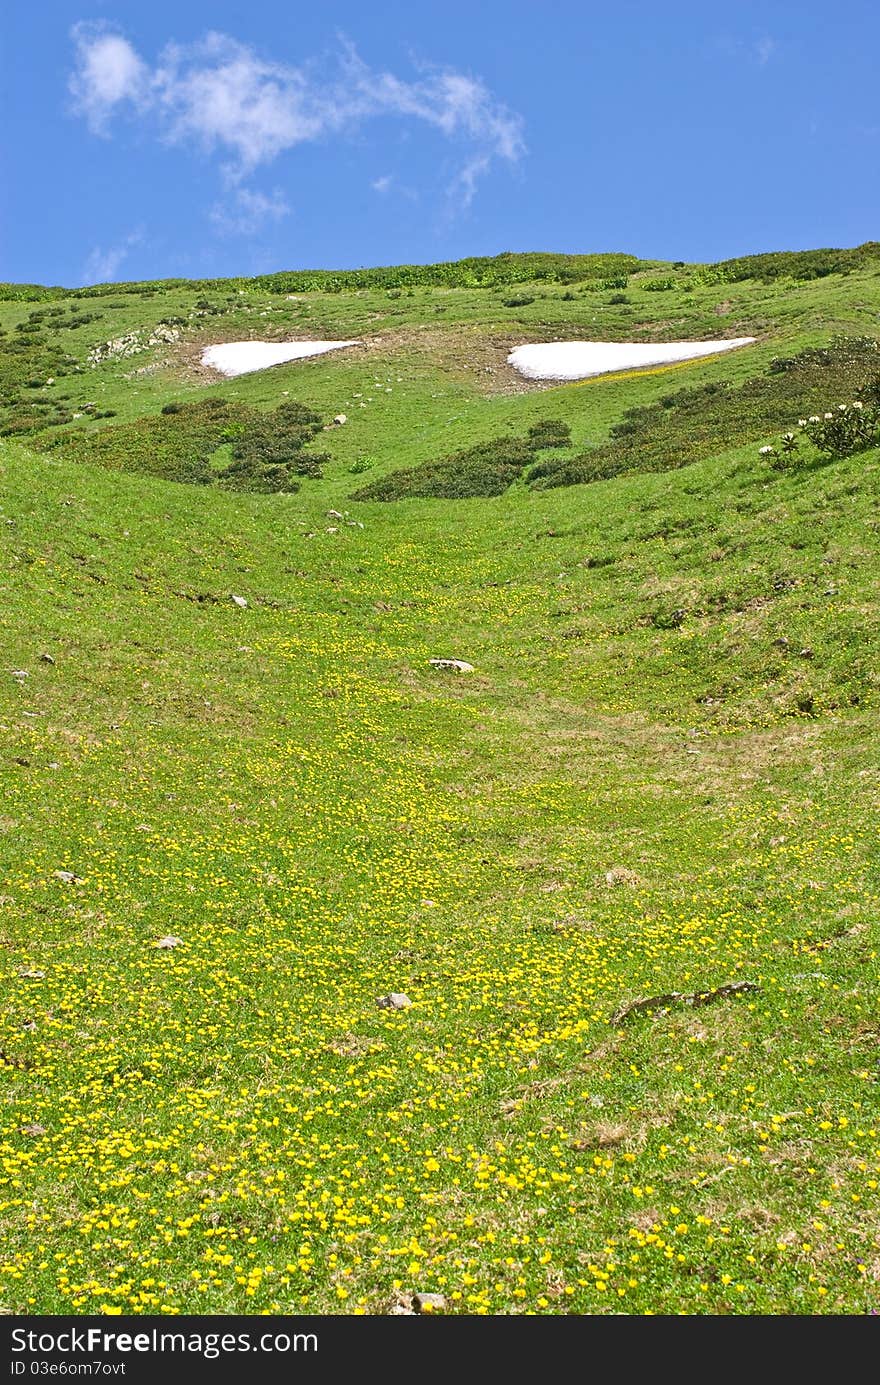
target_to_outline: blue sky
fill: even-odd
[[[339,267],[446,259],[511,250],[624,251],[665,259],[710,260],[769,249],[853,244],[880,237],[880,110],[877,99],[880,5],[866,3],[681,3],[449,0],[444,3],[304,3],[300,0],[124,3],[119,0],[15,0],[1,25],[3,147],[0,279],[74,285],[111,279],[218,276],[306,266]]]

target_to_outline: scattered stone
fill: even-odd
[[[415,1310],[404,1303],[398,1303],[393,1305],[389,1311],[389,1315],[394,1316],[415,1315]]]
[[[22,1127],[22,1133],[27,1136],[35,1138],[47,1134],[47,1127],[39,1123],[35,1122]]]
[[[414,1294],[412,1300],[413,1307],[417,1313],[443,1312],[446,1307],[446,1300],[443,1294],[428,1292]]]
[[[247,600],[243,597],[236,594],[232,594],[231,599],[239,608],[247,608],[248,604]]]
[[[26,979],[44,979],[46,974],[45,971],[34,968],[20,968],[18,974],[19,976]]]
[[[799,652],[799,657],[806,659],[812,659],[814,656],[814,651],[808,647],[804,647]]]
[[[334,509],[329,509],[326,518],[333,519],[342,520],[346,517],[342,513]]]
[[[81,883],[82,877],[77,876],[73,871],[59,869],[53,872],[54,877],[65,884],[72,884]]]
[[[753,992],[761,989],[759,984],[751,981],[739,981],[725,984],[711,990],[688,993],[671,992],[638,999],[619,1007],[611,1017],[609,1023],[616,1026],[631,1015],[656,1010],[662,1011],[674,1006],[684,1006],[693,1008],[709,1004],[719,999],[746,992]]]
[[[174,935],[168,935],[161,938],[155,945],[157,949],[164,950],[170,950],[175,948],[183,942],[181,938]]]
[[[29,673],[25,670],[14,670],[10,673],[12,677],[21,681],[25,680],[29,677]]]
[[[789,640],[785,637],[779,637],[773,641],[773,646],[782,649],[787,649],[789,646]]]
[[[398,1010],[407,1008],[411,1006],[412,1002],[406,994],[402,993],[391,993],[376,999],[377,1006],[381,1009],[391,1009]]]
[[[51,665],[55,664],[56,660],[51,654],[44,652],[39,657],[41,662]]]
[[[28,1032],[34,1032],[37,1027],[35,1020],[25,1020],[22,1025],[23,1029]]]
[[[447,671],[445,670],[454,671],[460,673],[472,673],[476,671],[473,665],[463,660],[446,658],[431,658],[430,661],[431,666],[439,670]]]
[[[340,413],[333,418],[333,424],[336,426],[342,426],[346,424],[348,420],[345,414]]]

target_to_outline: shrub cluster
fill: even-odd
[[[747,443],[773,427],[785,427],[794,412],[806,417],[822,412],[829,392],[852,400],[880,368],[880,345],[875,339],[839,337],[825,348],[810,348],[789,359],[772,362],[767,371],[736,388],[720,381],[666,395],[652,405],[627,409],[605,443],[575,457],[543,459],[526,477],[531,487],[541,489],[587,483],[627,473],[664,471],[688,465],[721,449]]]
[[[837,459],[857,454],[880,446],[880,371],[855,392],[859,397],[848,403],[839,403],[834,407],[798,420],[797,431],[791,429],[783,434],[778,447],[766,445],[759,449],[759,455],[766,458],[777,470],[799,465],[805,459],[799,447],[804,438],[826,459]]]
[[[694,275],[695,282],[705,284],[718,284],[753,279],[765,283],[770,283],[783,278],[790,278],[796,281],[809,281],[835,274],[846,274],[863,267],[871,261],[880,258],[880,242],[868,242],[858,247],[843,249],[820,249],[803,251],[770,253],[738,258],[699,268]]]
[[[570,446],[570,429],[563,421],[547,419],[532,425],[526,438],[507,437],[495,439],[413,468],[396,471],[357,491],[351,499],[389,501],[412,498],[433,498],[456,499],[490,497],[502,494],[535,459],[536,453],[545,449]]]
[[[79,430],[35,443],[42,450],[59,449],[66,458],[115,470],[140,473],[189,484],[217,484],[227,489],[266,492],[292,492],[298,489],[300,476],[320,476],[320,464],[327,456],[304,451],[322,427],[320,416],[292,401],[266,414],[244,404],[210,397],[196,402],[167,404],[159,414],[95,430]],[[228,447],[232,458],[227,461],[220,450]]]
[[[299,488],[294,476],[321,477],[321,463],[329,461],[329,453],[305,453],[303,449],[322,431],[323,425],[320,415],[297,402],[286,402],[273,411],[259,415],[232,438],[232,461],[216,475],[219,483],[229,488],[266,492],[289,492]]]

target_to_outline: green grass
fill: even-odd
[[[2,783],[0,1304],[20,1312],[385,1312],[415,1290],[441,1291],[457,1312],[859,1314],[878,1309],[877,716],[880,643],[876,599],[880,450],[778,473],[757,455],[778,429],[756,415],[753,437],[712,438],[689,466],[537,492],[519,482],[494,498],[353,501],[365,465],[372,481],[559,420],[571,427],[570,455],[605,446],[629,409],[652,421],[663,398],[717,384],[733,395],[780,357],[878,331],[880,277],[870,256],[843,275],[699,284],[697,268],[655,264],[630,272],[625,305],[587,283],[524,281],[535,302],[505,310],[508,287],[345,287],[288,298],[259,288],[173,285],[89,295],[100,320],[62,328],[37,319],[48,348],[60,337],[81,371],[25,392],[82,418],[0,445]],[[248,416],[292,400],[348,423],[320,435],[330,458],[295,496],[241,493],[96,465],[100,451],[159,427],[164,405],[210,395]],[[669,339],[720,333],[760,336],[756,347],[687,366],[545,389],[518,383],[503,364],[511,344],[566,335]],[[209,381],[193,367],[201,340],[287,334],[364,338],[364,347],[226,382]],[[760,988],[696,1010],[681,1006],[609,1023],[621,1003],[659,993],[704,991],[740,979]],[[182,317],[181,339],[89,367],[96,344]],[[83,311],[79,296],[36,292],[0,304],[7,341],[37,304]],[[473,676],[434,671],[435,656],[470,660]],[[393,990],[414,1002],[397,1013],[375,1003]]]

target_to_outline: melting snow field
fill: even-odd
[[[244,341],[219,344],[206,348],[200,357],[203,364],[230,378],[260,370],[289,361],[310,357],[358,344],[358,341],[305,341],[282,343],[274,343],[255,341]]]
[[[606,373],[688,360],[726,351],[752,343],[755,338],[746,338],[701,342],[682,342],[647,344],[576,341],[523,345],[513,350],[507,359],[524,377],[539,380],[578,380]]]

